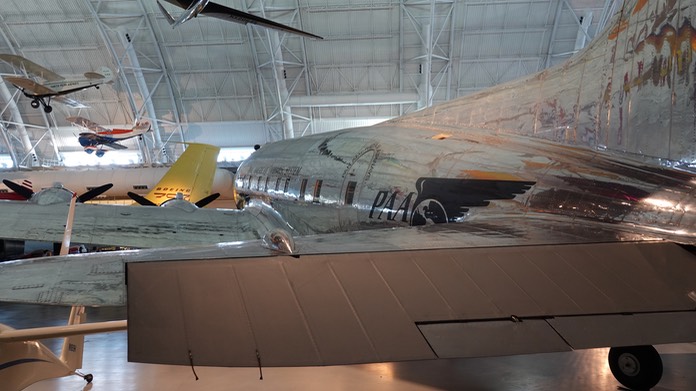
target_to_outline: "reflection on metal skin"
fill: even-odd
[[[238,172],[237,183],[240,192],[271,199],[275,210],[300,234],[322,233],[423,223],[466,222],[472,219],[546,213],[613,223],[626,223],[660,232],[683,236],[682,241],[695,240],[693,206],[696,202],[696,187],[692,183],[696,175],[624,159],[613,153],[599,155],[594,151],[511,135],[497,136],[481,130],[473,130],[443,140],[431,139],[432,131],[425,129],[393,128],[361,128],[267,145],[249,158]],[[275,184],[288,181],[288,188],[275,191]],[[373,150],[369,161],[361,160],[368,148]],[[314,189],[321,180],[320,194]],[[398,139],[384,136],[399,133]],[[289,172],[278,167],[295,167]],[[271,189],[263,187],[266,182],[273,184]],[[338,172],[343,176],[328,175]],[[303,180],[306,188],[301,192]]]
[[[696,96],[694,87],[696,36],[692,21],[696,14],[696,6],[690,2],[659,1],[627,3],[630,8],[618,14],[611,27],[571,60],[555,68],[370,127],[338,131],[265,145],[240,166],[235,183],[241,194],[266,199],[299,234],[323,233],[395,226],[459,222],[465,224],[474,219],[517,216],[539,213],[633,226],[641,230],[677,237],[678,241],[696,243],[696,217],[692,211],[696,202],[696,175],[673,167],[689,167],[696,159]]]
[[[262,245],[269,249],[287,254],[293,254],[295,250],[295,246],[294,241],[292,237],[287,231],[281,229],[277,229],[267,233],[262,239]]]

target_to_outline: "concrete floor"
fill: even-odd
[[[94,375],[94,382],[89,385],[76,376],[43,381],[28,387],[28,391],[65,390],[121,391],[166,390],[211,390],[376,390],[381,391],[468,390],[475,391],[536,390],[557,391],[616,390],[621,388],[610,373],[606,360],[608,349],[598,349],[570,352],[490,358],[426,361],[345,366],[298,368],[263,368],[263,380],[259,380],[259,371],[255,368],[232,368],[196,367],[197,382],[190,367],[128,363],[126,332],[110,333],[86,337],[83,371]],[[664,364],[664,377],[654,390],[696,391],[696,344],[658,345]],[[70,308],[33,305],[23,305],[0,303],[0,322],[18,328],[65,324]],[[87,311],[89,321],[124,319],[124,308],[94,308]],[[60,349],[60,340],[49,340],[45,343],[54,350]]]

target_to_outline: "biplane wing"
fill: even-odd
[[[48,81],[60,81],[66,78],[52,71],[21,56],[9,54],[0,54],[0,60],[4,61],[11,65],[15,68],[23,71],[30,75],[38,77]]]

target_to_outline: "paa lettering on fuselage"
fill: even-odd
[[[411,204],[417,197],[417,193],[413,192],[408,193],[405,197],[398,197],[402,192],[391,192],[384,190],[378,192],[370,209],[369,218],[383,219],[382,218],[386,211],[386,220],[395,221],[401,212],[401,221],[406,222],[410,221]],[[399,201],[397,204],[397,197]],[[395,210],[395,205],[397,206]]]

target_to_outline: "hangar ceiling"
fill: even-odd
[[[137,119],[148,119],[156,125],[144,141],[131,140],[123,143],[138,154],[133,164],[167,163],[181,151],[180,141],[206,142],[227,148],[241,147],[347,127],[370,124],[467,94],[557,64],[587,44],[606,23],[622,2],[613,0],[216,0],[222,4],[325,37],[316,40],[202,16],[173,29],[161,14],[155,0],[75,0],[47,1],[7,0],[0,2],[0,53],[20,55],[61,75],[77,75],[106,66],[118,71],[116,81],[101,88],[81,91],[71,96],[90,107],[76,110],[56,102],[50,115],[31,107],[28,99],[9,83],[0,83],[0,153],[16,167],[63,166],[65,154],[82,150],[75,137],[80,131],[64,118],[79,115],[106,126],[129,126]],[[23,74],[6,63],[0,63],[0,76]],[[171,14],[178,15],[182,10],[163,2]],[[83,153],[85,160],[98,158]]]

